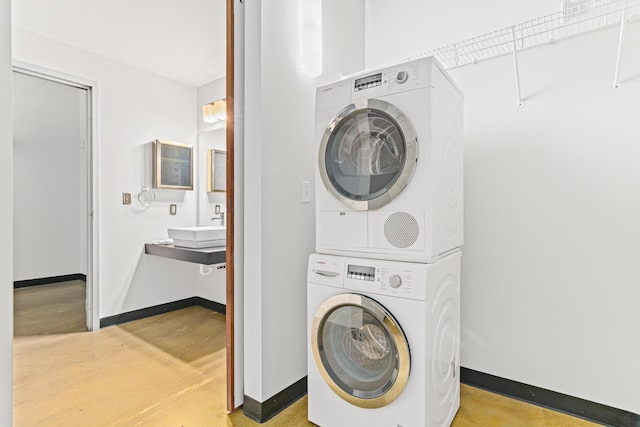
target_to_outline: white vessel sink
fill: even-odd
[[[222,226],[200,226],[196,227],[168,228],[168,236],[173,239],[175,247],[176,246],[191,248],[201,248],[221,246],[226,245],[226,227]]]

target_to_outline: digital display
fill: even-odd
[[[355,265],[348,265],[347,276],[349,278],[357,279],[362,280],[373,281],[375,278],[375,267],[370,267]]]
[[[376,74],[360,78],[355,80],[354,85],[354,90],[357,91],[364,89],[373,87],[380,86],[382,82],[382,73]]]

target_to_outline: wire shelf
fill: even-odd
[[[516,105],[521,108],[524,102],[521,95],[517,51],[551,43],[559,40],[619,25],[620,30],[613,83],[613,90],[620,89],[619,71],[625,23],[635,21],[640,15],[640,0],[565,0],[561,11],[439,48],[392,62],[373,67],[363,72],[369,72],[412,60],[431,56],[435,57],[444,69],[450,69],[506,55],[513,55],[516,89]],[[343,77],[349,77],[362,74],[361,72]]]
[[[640,0],[583,0],[573,1],[569,0],[564,2],[563,10],[558,12],[475,37],[410,57],[409,59],[415,59],[434,55],[445,69],[449,69],[513,53],[515,49],[520,50],[551,43],[558,40],[618,25],[625,21],[631,22],[638,17],[640,9]]]

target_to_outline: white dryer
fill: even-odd
[[[348,78],[318,88],[316,94],[316,137],[318,152],[316,175],[316,251],[320,253],[415,262],[431,262],[463,244],[463,151],[462,140],[463,94],[433,58],[429,57]]]
[[[459,337],[460,251],[431,264],[420,264],[316,254],[310,256],[308,270],[308,327],[310,337],[308,351],[308,419],[321,427],[350,427],[357,425],[372,427],[438,427],[450,425],[459,407]]]

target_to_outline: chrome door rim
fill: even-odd
[[[330,298],[321,305],[314,316],[311,333],[311,346],[315,361],[323,379],[336,394],[346,401],[356,406],[364,408],[378,408],[388,405],[398,397],[407,384],[410,372],[410,354],[408,342],[399,324],[387,310],[372,299],[358,294],[340,294]],[[398,373],[393,384],[389,390],[381,396],[373,398],[361,398],[349,393],[341,388],[333,379],[327,370],[322,360],[320,353],[318,336],[325,319],[335,310],[345,306],[353,306],[365,309],[376,317],[387,330],[394,341],[398,356]]]
[[[349,105],[342,109],[327,126],[321,140],[318,158],[320,177],[326,189],[343,204],[355,210],[367,210],[380,208],[395,198],[406,186],[414,174],[418,157],[418,148],[416,132],[410,120],[396,107],[385,101],[377,99],[363,99]],[[386,192],[371,200],[354,200],[340,193],[332,184],[326,169],[325,153],[330,139],[336,127],[346,116],[363,109],[377,110],[384,115],[390,116],[398,125],[400,131],[404,138],[406,146],[406,156],[402,172],[396,181]]]

